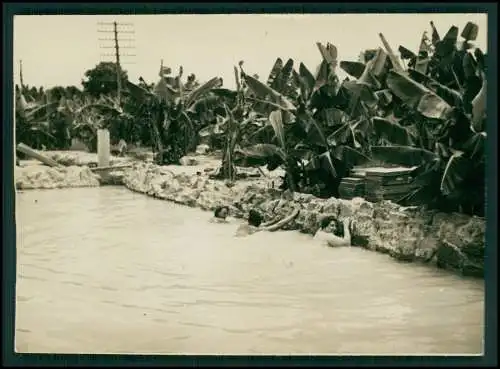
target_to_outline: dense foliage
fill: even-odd
[[[216,77],[201,85],[193,73],[184,80],[182,66],[176,76],[161,64],[158,83],[150,84],[141,79],[136,85],[128,80],[126,72],[122,72],[123,95],[118,103],[116,96],[116,71],[114,63],[102,63],[86,72],[82,91],[73,86],[67,88],[57,87],[48,91],[24,86],[17,88],[16,125],[17,141],[38,148],[67,148],[76,136],[95,150],[97,129],[104,126],[110,130],[112,139],[152,147],[160,164],[178,163],[180,158],[193,150],[201,142],[206,142],[214,149],[222,149],[223,155],[219,177],[232,180],[237,178],[237,166],[266,166],[270,171],[282,166],[286,172],[281,187],[322,197],[337,196],[339,183],[356,166],[376,162],[414,167],[413,174],[419,187],[399,201],[405,203],[422,202],[442,209],[482,215],[484,210],[486,119],[486,56],[473,45],[479,29],[471,22],[460,32],[454,25],[442,39],[431,22],[431,40],[424,31],[418,51],[400,45],[397,56],[384,36],[380,35],[383,48],[365,50],[358,61],[338,61],[335,45],[317,43],[322,61],[313,74],[304,64],[277,59],[266,81],[246,72],[242,61],[234,68],[236,91],[222,88],[222,79]],[[341,81],[336,73],[339,66],[352,77]]]

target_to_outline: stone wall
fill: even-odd
[[[15,185],[17,190],[40,189],[71,188],[74,187],[96,187],[100,185],[100,177],[91,171],[90,167],[74,166],[54,168],[41,165],[32,165],[24,167],[15,167]]]
[[[228,205],[232,215],[238,218],[245,218],[250,208],[259,208],[267,220],[279,215],[288,214],[294,206],[300,205],[301,210],[297,218],[287,225],[285,229],[292,229],[311,234],[317,230],[321,216],[327,214],[334,214],[341,218],[350,216],[355,222],[355,228],[353,232],[353,244],[388,254],[394,258],[406,262],[417,261],[434,264],[442,268],[451,269],[466,275],[483,276],[485,237],[485,219],[476,217],[471,217],[460,214],[445,214],[428,211],[415,207],[404,207],[385,201],[374,204],[357,197],[353,200],[329,199],[319,199],[311,195],[282,193],[269,187],[269,180],[263,179],[240,181],[230,185],[223,182],[209,179],[205,174],[190,174],[172,171],[165,167],[142,163],[126,171],[123,178],[124,185],[131,190],[161,199],[207,210],[212,210],[218,205]]]

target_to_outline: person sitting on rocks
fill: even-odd
[[[288,216],[282,219],[275,218],[268,222],[262,223],[263,217],[259,211],[252,209],[249,212],[248,220],[247,224],[243,224],[237,229],[236,234],[237,237],[246,236],[254,233],[260,231],[273,231],[277,230],[281,228],[297,217],[299,213],[299,209],[297,208]]]
[[[337,220],[335,216],[325,216],[320,223],[320,227],[314,236],[314,239],[328,246],[332,247],[347,246],[351,246],[351,229],[352,221],[348,218],[341,221]]]
[[[217,206],[214,211],[214,217],[210,219],[212,222],[221,223],[226,223],[228,222],[227,217],[229,214],[229,207],[227,206]]]

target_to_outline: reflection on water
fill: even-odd
[[[17,285],[16,348],[18,352],[103,353],[350,353],[366,354],[482,353],[484,310],[484,287],[482,281],[465,279],[423,266],[400,264],[384,255],[355,248],[334,249],[318,246],[309,236],[293,232],[263,233],[236,239],[232,237],[238,224],[209,224],[210,213],[148,198],[121,188],[104,188],[25,192],[17,196]]]

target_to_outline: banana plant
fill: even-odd
[[[393,115],[388,118],[373,118],[377,126],[379,135],[386,133],[387,139],[392,145],[379,146],[375,145],[370,148],[375,159],[402,165],[415,166],[414,177],[420,187],[401,199],[401,201],[415,201],[444,206],[449,209],[466,211],[473,214],[482,214],[484,210],[484,185],[485,163],[484,148],[487,136],[485,129],[486,110],[485,106],[486,94],[485,57],[479,49],[471,51],[468,47],[465,51],[458,41],[458,28],[453,26],[441,41],[434,27],[432,41],[427,43],[426,68],[418,68],[418,56],[405,52],[404,56],[414,58],[414,67],[403,71],[389,70],[385,82],[392,95],[395,102],[404,106],[412,120],[412,124],[404,125],[404,119],[398,119]],[[467,43],[477,35],[477,27],[470,22],[465,28],[461,35]],[[424,54],[421,49],[419,54],[421,59]]]
[[[181,157],[194,148],[196,141],[197,128],[188,112],[192,110],[198,100],[206,96],[213,89],[221,86],[222,80],[217,77],[190,91],[185,91],[181,78],[183,73],[182,66],[175,78],[169,77],[162,66],[160,72],[160,80],[152,90],[145,85],[140,86],[128,81],[127,86],[130,95],[139,105],[149,125],[157,154],[156,161],[163,164],[177,163]]]

